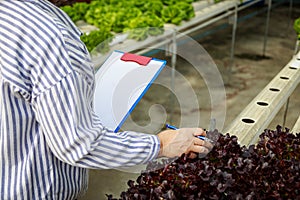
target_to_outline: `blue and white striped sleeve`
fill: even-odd
[[[72,165],[88,168],[110,168],[130,166],[146,162],[156,157],[159,151],[160,145],[158,137],[154,135],[131,132],[114,133],[102,126],[101,121],[93,111],[93,92],[94,88],[93,75],[90,59],[85,47],[81,41],[76,28],[63,12],[46,1],[38,1],[33,3],[29,1],[8,1],[2,3],[1,11],[11,18],[3,18],[7,25],[4,29],[10,42],[8,54],[13,62],[9,70],[15,70],[14,83],[23,83],[22,87],[18,85],[22,93],[27,94],[26,99],[34,111],[36,119],[39,124],[37,132],[42,132],[50,149],[57,158]]]
[[[155,158],[159,152],[160,144],[158,137],[153,135],[131,132],[123,132],[115,133],[102,126],[101,121],[94,113],[89,99],[90,95],[90,86],[84,78],[77,71],[69,74],[59,82],[48,90],[40,94],[35,100],[35,104],[38,120],[42,127],[47,142],[53,153],[61,160],[75,166],[90,168],[112,168],[132,166],[138,164],[144,163]]]

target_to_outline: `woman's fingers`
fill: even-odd
[[[198,156],[198,154],[192,152],[190,153],[189,153],[188,157],[192,159],[199,157]]]
[[[213,148],[213,144],[209,142],[195,137],[194,142],[194,144],[199,146],[203,146],[210,150]]]
[[[192,140],[194,140],[193,144],[194,142],[194,145],[202,146],[205,145],[205,141],[200,139],[196,137]]]
[[[206,132],[201,128],[195,128],[193,135],[196,136],[201,136],[199,135],[206,136]]]
[[[184,152],[190,155],[188,156],[191,158],[195,158],[200,155],[203,157],[210,152],[213,147],[213,145],[209,142],[205,141],[195,137],[193,144],[190,147],[187,152]]]

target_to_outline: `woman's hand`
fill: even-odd
[[[174,130],[166,130],[159,133],[158,136],[160,140],[161,146],[160,150],[159,157],[173,157],[180,156],[184,153],[189,155],[190,158],[196,158],[198,153],[199,154],[205,155],[212,149],[213,145],[210,143],[206,141],[200,139],[195,136],[206,136],[206,132],[203,129],[199,128],[180,128],[182,129]]]

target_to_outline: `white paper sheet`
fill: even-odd
[[[124,53],[118,51],[114,51],[96,73],[96,87],[94,99],[94,108],[96,113],[100,118],[103,125],[117,132],[125,121],[126,119],[159,74],[165,65],[166,61],[155,59],[151,59],[147,66],[143,66],[135,62],[127,62],[120,60]]]

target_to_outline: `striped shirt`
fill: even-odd
[[[0,141],[0,199],[23,199],[76,199],[86,191],[88,179],[88,169],[101,169],[131,166],[147,162],[157,157],[160,147],[158,136],[127,131],[116,133],[102,126],[100,118],[93,112],[94,72],[90,56],[85,46],[80,40],[80,32],[64,12],[47,1],[43,0],[0,0]]]

